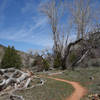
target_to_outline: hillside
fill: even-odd
[[[31,76],[28,76],[29,79],[25,78],[28,81],[24,80],[23,83],[25,83],[30,82],[29,87],[21,90],[14,90],[13,94],[12,95],[16,97],[22,97],[25,99],[17,99],[20,100],[41,100],[41,98],[44,100],[73,100],[75,98],[74,100],[90,100],[95,97],[99,98],[100,90],[100,77],[99,79],[100,73],[100,32],[96,32],[98,33],[94,33],[87,39],[83,39],[72,46],[70,50],[68,62],[69,60],[73,61],[67,63],[69,64],[68,67],[70,67],[70,64],[77,61],[77,59],[79,59],[78,62],[79,62],[81,58],[85,58],[79,63],[75,63],[75,70],[64,70],[64,71],[56,69],[57,70],[49,70],[46,72],[45,73],[42,69],[43,72],[34,72],[34,70],[29,71],[29,69],[28,69],[31,65],[35,58],[35,57],[26,53],[21,51],[17,51],[20,56],[24,66],[25,68],[26,66],[27,73]],[[5,94],[5,91],[2,91],[5,95],[0,95],[0,100],[7,100],[8,97],[8,99],[9,100],[13,100],[9,98],[10,96],[11,97],[9,93],[7,94]],[[5,52],[6,47],[2,45],[0,45],[0,60],[1,60]],[[37,57],[38,62],[37,68],[40,67],[41,63],[40,63],[42,58],[41,58],[42,56]],[[88,49],[90,51],[86,54],[88,55],[83,56]],[[20,86],[25,86],[20,83],[19,87]],[[9,91],[9,85],[8,87],[8,93]],[[25,74],[26,72],[22,72]],[[24,70],[23,67],[22,70]],[[5,76],[7,74],[6,72]],[[11,86],[10,89],[12,89]],[[5,88],[6,92],[7,92],[7,91]],[[96,95],[96,96],[93,95],[97,94]],[[96,99],[97,100],[99,100],[100,99]],[[50,55],[49,57],[51,58]],[[82,68],[85,67],[87,68]],[[18,71],[20,72],[19,69]],[[15,100],[17,100],[16,98]],[[1,78],[2,80],[2,77]]]
[[[0,44],[0,63],[1,61],[3,56],[5,52],[6,47]]]
[[[91,67],[91,66],[95,67],[100,66],[100,52],[99,54],[100,50],[100,32],[95,32],[91,34],[90,34],[89,38],[86,39],[76,43],[75,45],[72,45],[69,52],[70,52],[69,55],[69,56],[66,62],[69,64],[66,66],[70,67],[73,63],[74,65],[74,66],[79,67],[77,66],[84,67]],[[32,64],[34,61],[35,57],[27,53],[20,51],[17,50],[17,51],[21,58],[23,66],[25,67],[29,67],[28,68],[32,66]],[[3,56],[5,52],[6,47],[2,45],[0,45],[0,63],[1,61]],[[81,58],[88,49],[89,49],[89,51],[86,56],[80,63],[76,63],[74,64],[74,62],[77,62],[80,58],[81,60]],[[53,57],[49,55],[48,58],[52,59],[51,58]],[[39,58],[38,61],[40,61]],[[53,68],[53,65],[52,66]]]
[[[26,67],[30,67],[32,62],[33,62],[34,58],[28,54],[24,52],[20,51],[17,50],[17,51],[21,58],[23,66]],[[1,61],[3,56],[5,52],[6,47],[0,44],[0,63]]]

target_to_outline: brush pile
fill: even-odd
[[[100,94],[91,94],[89,95],[88,96],[89,100],[100,100]]]
[[[40,86],[44,84],[45,81],[42,79],[36,76],[34,76],[32,72],[28,71],[22,71],[17,69],[11,68],[7,68],[9,69],[0,69],[0,96],[5,95],[3,94],[8,94],[10,99],[11,100],[16,100],[16,99],[20,100],[24,100],[24,98],[22,96],[16,95],[13,93],[18,90],[28,89],[32,88],[36,86]],[[34,85],[31,83],[37,78],[40,80],[38,84]]]

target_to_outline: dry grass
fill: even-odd
[[[46,79],[47,81],[44,86],[35,87],[31,89],[27,90],[18,91],[14,94],[22,95],[25,99],[26,100],[64,100],[64,98],[65,98],[71,94],[73,90],[73,87],[72,89],[71,85],[61,82],[49,79]],[[6,96],[2,96],[1,98],[0,96],[0,100],[7,100],[8,97]]]
[[[63,82],[55,81],[57,80],[47,79],[45,78],[47,81],[45,85],[43,86],[33,88],[29,90],[19,91],[16,92],[16,94],[22,95],[25,99],[26,100],[63,100],[73,92],[73,90],[72,86]],[[80,68],[82,69],[77,69],[74,71],[67,71],[69,70],[64,71],[64,73],[63,74],[55,75],[54,77],[65,79],[67,80],[80,82],[85,88],[86,86],[88,90],[88,94],[95,93],[100,93],[100,68],[90,68],[84,69]],[[0,100],[9,100],[7,96],[2,96],[4,97],[0,97]],[[90,78],[88,77],[93,76],[94,78],[94,80],[90,80]],[[83,100],[88,100],[87,97],[87,96],[82,99]],[[47,74],[41,73],[38,74],[46,75]]]

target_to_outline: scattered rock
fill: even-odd
[[[90,80],[94,80],[94,77],[92,76],[89,77]]]
[[[88,96],[89,100],[100,100],[100,94],[91,94],[89,95]]]

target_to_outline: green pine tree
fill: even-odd
[[[16,50],[15,49],[13,45],[12,47],[8,46],[8,47],[5,52],[5,53],[1,62],[1,68],[13,68],[11,67],[20,68],[22,66],[21,59],[19,55],[18,55]]]

